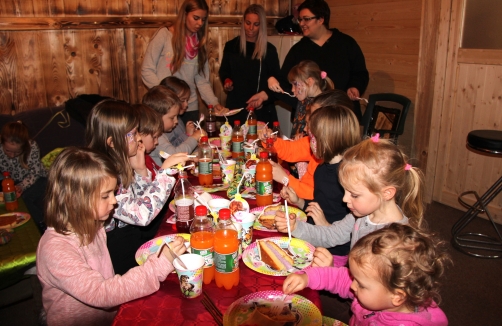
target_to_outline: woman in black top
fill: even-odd
[[[270,127],[273,121],[277,121],[277,115],[272,96],[273,92],[268,89],[267,81],[270,76],[279,76],[280,70],[279,59],[275,46],[267,42],[267,35],[265,11],[261,5],[253,4],[248,7],[244,13],[240,36],[227,42],[224,49],[219,75],[227,95],[226,108],[233,109],[254,107],[259,121],[269,122]],[[235,120],[241,120],[244,124],[248,112],[244,110],[238,114],[229,118],[232,125]]]

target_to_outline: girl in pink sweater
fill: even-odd
[[[419,325],[436,326],[449,325],[446,316],[437,304],[440,300],[438,278],[443,274],[445,263],[450,260],[437,241],[426,232],[415,229],[408,225],[394,223],[389,226],[371,233],[360,239],[352,249],[349,255],[349,269],[342,267],[314,267],[299,273],[289,275],[282,286],[285,294],[293,293],[308,287],[318,290],[324,289],[337,294],[341,297],[353,299],[351,307],[353,314],[350,320],[350,325],[418,326]]]
[[[110,325],[120,304],[148,295],[157,291],[169,273],[173,271],[172,258],[168,253],[163,251],[159,256],[151,255],[143,265],[130,269],[124,276],[115,275],[106,243],[106,234],[103,224],[109,217],[117,203],[115,196],[118,175],[115,166],[109,158],[90,149],[68,148],[57,157],[49,173],[45,217],[48,228],[40,240],[37,252],[37,273],[42,286],[42,295],[45,317],[48,325]],[[180,255],[185,251],[184,240],[180,237],[170,243],[171,248]]]

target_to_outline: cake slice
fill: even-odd
[[[265,207],[265,208],[258,218],[258,220],[262,226],[268,229],[275,229],[275,215],[277,211],[281,209],[282,205],[272,205]]]
[[[278,271],[287,271],[293,269],[294,262],[291,256],[290,256],[281,248],[277,244],[272,241],[266,240],[257,240],[257,246],[259,254],[261,261],[268,265],[272,269]]]

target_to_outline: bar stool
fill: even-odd
[[[502,176],[480,197],[476,191],[468,191],[461,193],[458,199],[461,204],[470,209],[452,226],[452,240],[453,246],[463,253],[476,257],[489,258],[498,258],[502,257],[502,235],[487,207],[492,200],[502,191]],[[499,157],[502,157],[502,131],[494,130],[476,130],[469,132],[467,138],[467,147],[480,154]],[[459,233],[480,213],[486,213],[498,236],[498,238],[484,234],[471,232]],[[473,194],[477,201],[472,205],[465,202],[463,197],[468,194]]]

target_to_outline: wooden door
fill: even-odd
[[[432,155],[427,166],[427,184],[433,184],[433,199],[442,203],[465,210],[458,202],[458,194],[468,190],[475,190],[482,195],[502,174],[502,157],[490,157],[472,152],[466,148],[466,137],[469,132],[476,129],[489,129],[502,130],[502,50],[474,49],[461,48],[463,22],[466,0],[442,0],[440,31],[449,31],[440,35],[435,82],[437,86],[434,98],[434,107],[431,128],[430,146]],[[502,224],[502,193],[492,201],[489,209]],[[470,202],[476,201],[472,195]]]

